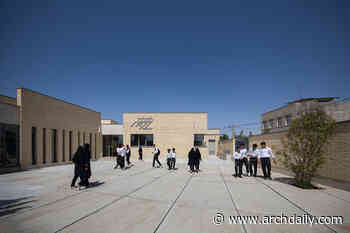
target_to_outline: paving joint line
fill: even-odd
[[[187,180],[184,186],[176,198],[172,203],[170,207],[168,209],[164,216],[162,218],[160,222],[157,226],[153,232],[154,233],[156,233],[159,229],[160,227],[163,223],[168,215],[175,205],[177,201],[184,192],[184,191],[187,187],[193,176],[192,177],[192,173],[189,178]]]
[[[232,194],[228,187],[224,177],[222,173],[221,167],[220,169],[219,167],[220,173],[220,175],[222,179],[227,191],[229,194],[230,198],[235,210],[237,213],[240,218],[241,216],[241,214],[240,213],[237,205],[233,198]],[[242,223],[241,226],[244,232],[247,233],[248,233],[247,229],[246,224]]]
[[[292,201],[288,198],[279,192],[269,185],[262,181],[259,181],[258,178],[254,178],[259,182],[263,184],[263,185],[267,187],[281,197],[286,200],[295,207],[297,208],[308,215],[312,217],[314,217],[313,215],[304,209],[294,202]],[[327,224],[322,225],[324,226],[330,230],[336,233],[338,232]]]
[[[106,208],[123,199],[134,193],[151,184],[163,177],[171,173],[167,173],[160,176],[153,178],[153,180],[142,185],[126,194],[119,197],[120,198],[115,199],[108,203],[107,203],[101,207],[100,207],[93,211],[77,219],[71,223],[66,225],[55,231],[55,233],[56,233],[60,232],[69,227],[97,213]]]

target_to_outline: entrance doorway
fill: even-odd
[[[216,144],[215,140],[209,140],[209,155],[215,155],[216,153],[215,148],[215,144]]]

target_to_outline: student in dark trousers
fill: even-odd
[[[170,160],[172,160],[171,156],[172,158],[171,151],[169,148],[167,151],[166,157],[168,168],[168,170],[171,170],[172,168],[172,161]]]
[[[242,177],[242,158],[239,146],[236,152],[235,151],[233,155],[235,166],[235,174],[232,175],[235,177],[243,178]]]
[[[197,173],[201,170],[200,169],[201,153],[200,152],[198,147],[197,146],[195,153],[195,158],[194,162],[195,166],[195,170]]]
[[[190,168],[190,172],[193,173],[194,171],[195,159],[196,153],[194,148],[191,148],[191,149],[188,154],[188,165]]]
[[[271,158],[273,158],[275,157],[273,153],[272,152],[271,148],[267,147],[265,142],[261,142],[261,148],[259,151],[259,156],[261,163],[262,168],[264,176],[264,179],[272,179],[271,176]]]
[[[245,144],[241,144],[240,146],[240,150],[242,163],[242,168],[244,164],[245,168],[247,177],[250,172],[249,167],[249,162],[247,154],[247,149],[245,148]]]
[[[89,185],[89,179],[91,176],[91,167],[90,163],[91,157],[90,145],[88,144],[84,144],[83,151],[82,164],[80,176],[80,181],[79,185],[82,186],[88,187]]]
[[[81,146],[79,146],[72,159],[72,161],[74,164],[74,176],[71,183],[71,188],[77,187],[75,185],[75,184],[78,177],[80,176],[81,170],[83,163],[83,147]]]
[[[175,170],[176,159],[176,155],[175,148],[172,148],[171,156],[172,168],[173,169]]]
[[[127,145],[126,148],[126,160],[128,167],[131,163],[130,162],[131,151],[129,145]]]
[[[250,177],[251,176],[252,176],[256,177],[257,173],[257,165],[259,153],[258,146],[257,144],[253,144],[253,146],[252,150],[248,152],[249,162]]]
[[[141,146],[139,146],[138,153],[139,153],[139,157],[138,160],[142,160],[143,151]]]
[[[159,160],[160,151],[158,147],[155,146],[157,145],[153,145],[154,149],[153,154],[153,167],[155,167],[155,162],[157,162],[159,167],[162,167],[162,165]]]

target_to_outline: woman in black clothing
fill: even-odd
[[[194,163],[196,170],[195,170],[196,172],[200,171],[199,167],[201,159],[201,154],[198,147],[197,147],[195,152],[195,156]]]
[[[194,148],[191,148],[191,149],[188,154],[188,164],[190,168],[190,171],[191,173],[194,172],[194,164],[196,153]]]
[[[82,146],[79,146],[72,159],[72,161],[74,164],[74,176],[72,180],[71,185],[72,188],[76,187],[75,184],[78,177],[80,177],[81,169],[83,165],[83,156],[84,151]]]
[[[81,181],[79,184],[79,185],[87,187],[89,185],[89,181],[88,180],[91,176],[91,168],[90,164],[91,156],[90,145],[88,144],[84,144],[83,151],[82,165],[80,177]]]
[[[143,152],[141,145],[138,150],[139,156],[138,160],[142,160],[142,156]]]

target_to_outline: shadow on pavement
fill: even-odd
[[[31,208],[33,207],[28,205],[28,204],[37,201],[35,200],[27,200],[33,197],[25,197],[23,198],[12,199],[4,200],[0,200],[0,217],[2,217],[8,215],[13,214],[21,210]],[[25,201],[26,200],[28,201]]]

